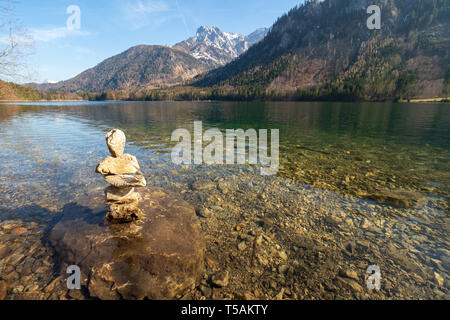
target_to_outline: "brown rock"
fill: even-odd
[[[243,241],[239,243],[238,246],[239,251],[242,251],[246,249],[247,247],[246,243],[244,242],[246,241]]]
[[[286,265],[282,265],[278,267],[278,270],[280,274],[286,274],[289,268],[290,267]]]
[[[439,285],[437,286],[443,287],[444,285],[444,280],[438,273],[434,272],[434,276],[435,282]]]
[[[139,205],[143,213],[142,219],[131,223],[109,225],[104,218],[107,210],[100,197],[89,197],[74,204],[66,205],[61,219],[49,233],[48,238],[55,251],[55,257],[61,264],[62,272],[69,265],[78,265],[88,281],[86,285],[91,297],[103,299],[171,299],[196,284],[203,277],[205,244],[198,219],[195,214],[194,208],[171,193],[155,188],[145,188],[140,190],[143,200]]]
[[[245,292],[243,295],[243,300],[248,300],[246,301],[255,300],[257,299],[249,292]]]
[[[107,133],[106,137],[105,137],[108,148],[110,152],[113,157],[119,157],[123,155],[124,150],[126,142],[126,137],[123,131],[119,130],[118,128]]]
[[[7,294],[7,286],[5,281],[0,281],[0,301],[5,299]]]
[[[17,227],[13,229],[12,229],[11,233],[14,235],[18,236],[23,234],[27,232],[27,229],[23,227]]]
[[[217,268],[217,267],[219,264],[216,260],[209,256],[205,258],[206,262],[206,263],[209,268],[213,269]]]
[[[359,279],[359,278],[356,271],[349,269],[343,269],[339,271],[339,275],[346,278],[353,279],[358,281]]]
[[[134,221],[140,219],[142,216],[142,211],[138,208],[139,202],[128,204],[115,204],[111,205],[107,213],[106,218],[109,222],[114,223],[126,223]]]
[[[351,289],[356,292],[362,292],[364,289],[361,285],[356,282],[355,280],[347,278],[337,277],[338,281],[345,285]]]
[[[44,290],[44,292],[49,293],[54,291],[56,287],[60,286],[64,281],[65,283],[65,276],[61,276],[63,275],[59,276],[50,282]]]
[[[401,208],[408,208],[416,206],[421,205],[425,197],[420,193],[404,190],[385,190],[373,194],[368,197],[370,199],[377,202]]]
[[[219,287],[225,287],[228,285],[229,281],[229,272],[227,271],[222,271],[213,275],[211,279],[211,282],[215,285]]]
[[[84,300],[86,299],[82,293],[81,290],[73,289],[75,290],[69,290],[66,295],[71,299],[76,300]]]
[[[124,154],[118,157],[106,157],[97,167],[95,172],[105,175],[112,175],[133,174],[139,172],[140,167],[137,160],[134,156],[128,154]]]
[[[200,207],[196,208],[196,211],[198,215],[204,218],[208,218],[212,216],[212,212],[207,208],[203,207]]]
[[[104,177],[106,182],[117,188],[142,187],[146,187],[146,181],[144,176],[140,175],[108,175]]]

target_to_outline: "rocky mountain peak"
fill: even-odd
[[[233,60],[248,50],[250,46],[260,41],[267,33],[267,29],[263,28],[257,30],[248,36],[245,36],[237,33],[225,32],[216,26],[200,26],[197,30],[196,34],[192,37],[175,45],[174,47],[192,55],[193,57],[206,63],[211,67],[215,67],[224,65]]]

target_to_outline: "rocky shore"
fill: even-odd
[[[174,296],[178,299],[444,299],[449,299],[448,272],[450,265],[450,253],[446,239],[448,233],[439,230],[448,230],[448,216],[445,211],[436,210],[446,205],[439,198],[427,198],[408,209],[394,207],[297,184],[280,178],[262,177],[252,168],[241,170],[237,168],[195,168],[186,167],[176,170],[168,170],[147,178],[149,184],[172,190],[195,208],[206,242],[205,269],[195,285]],[[65,283],[67,275],[60,273],[54,253],[41,239],[45,236],[44,230],[34,224],[24,225],[17,221],[6,221],[1,224],[0,263],[4,266],[0,277],[7,289],[6,299],[93,299],[88,290],[67,290]],[[366,285],[367,269],[372,264],[381,268],[381,290],[369,290]],[[436,226],[438,222],[447,227]]]

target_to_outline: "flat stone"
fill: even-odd
[[[101,196],[90,196],[77,202],[65,206],[60,220],[47,236],[49,244],[53,247],[56,259],[60,265],[63,274],[68,265],[78,265],[82,273],[82,279],[88,279],[81,285],[87,287],[89,295],[94,298],[105,299],[172,299],[186,289],[198,284],[204,273],[204,264],[205,242],[194,208],[171,193],[161,189],[148,187],[140,190],[143,201],[139,204],[143,215],[140,220],[125,224],[110,224],[104,219],[107,209]]]
[[[283,265],[279,266],[278,270],[280,274],[286,274],[289,268],[290,267],[286,265]]]
[[[283,251],[278,251],[278,253],[279,257],[283,260],[287,260],[288,256],[287,258],[287,254]]]
[[[444,285],[444,280],[438,273],[434,272],[434,278],[436,282],[439,285],[437,286],[443,287]]]
[[[203,296],[205,296],[207,298],[211,297],[212,293],[212,289],[210,287],[203,285],[200,286],[200,291],[202,292]]]
[[[108,175],[104,177],[106,182],[117,188],[142,187],[146,187],[146,181],[144,176],[140,175]]]
[[[341,283],[345,285],[351,289],[356,292],[362,292],[364,289],[361,285],[356,282],[355,280],[347,278],[337,277],[337,278]]]
[[[346,278],[353,279],[359,281],[359,278],[356,271],[349,269],[343,269],[339,271],[339,275]]]
[[[331,216],[325,216],[325,221],[331,225],[339,226],[342,222],[342,220],[337,217],[329,215]]]
[[[246,249],[247,247],[246,243],[243,241],[244,242],[240,242],[238,245],[239,252],[240,251],[242,251]]]
[[[123,155],[124,150],[126,142],[126,137],[123,131],[122,131],[118,129],[115,129],[107,133],[106,137],[105,137],[108,148],[110,152],[113,157],[119,157]]]
[[[229,281],[229,272],[227,271],[222,271],[215,274],[211,277],[211,282],[218,287],[225,287],[228,285]]]
[[[203,207],[200,207],[196,208],[196,211],[198,215],[204,218],[208,218],[212,216],[213,213],[207,208]]]
[[[14,235],[18,236],[23,234],[27,232],[27,229],[23,227],[17,227],[13,229],[12,229],[11,233]]]
[[[105,190],[105,204],[128,204],[141,201],[142,199],[138,192],[134,191],[134,187],[124,188],[118,188],[111,186],[106,189]]]
[[[373,194],[368,197],[371,200],[375,201],[379,203],[385,204],[400,208],[409,208],[417,206],[422,204],[425,198],[422,194],[416,192],[404,190],[384,190]]]
[[[142,211],[138,208],[139,202],[128,204],[115,204],[111,205],[106,215],[106,220],[112,223],[126,223],[138,220],[142,217]]]
[[[118,157],[113,157],[107,156],[104,160],[100,162],[96,168],[95,172],[105,175],[115,175],[130,174],[134,174],[139,172],[140,167],[137,160],[134,156],[128,154],[124,154]]]
[[[75,290],[69,290],[69,292],[67,294],[68,297],[74,300],[84,300],[87,298],[82,294],[81,290],[73,289]]]

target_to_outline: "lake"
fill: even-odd
[[[239,299],[251,297],[262,299],[449,299],[450,249],[449,245],[450,143],[450,104],[341,103],[213,102],[78,102],[72,103],[40,103],[0,104],[0,277],[8,286],[7,299],[84,299],[89,297],[68,292],[62,281],[66,277],[56,271],[52,248],[46,242],[45,235],[61,214],[65,205],[92,194],[102,194],[106,184],[100,175],[94,173],[95,166],[109,154],[105,144],[105,133],[117,127],[127,134],[126,152],[137,157],[149,185],[165,188],[176,193],[199,211],[211,213],[199,217],[207,243],[206,274],[227,268],[232,276],[228,288],[209,288],[206,282],[184,294],[186,299]],[[170,139],[175,129],[185,128],[192,132],[194,121],[202,121],[204,130],[215,127],[225,133],[227,129],[279,129],[280,167],[276,176],[262,176],[256,165],[175,165],[171,160],[171,150],[177,144]],[[368,290],[366,283],[370,276],[366,269],[374,265],[380,268],[381,290]]]

